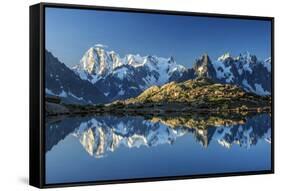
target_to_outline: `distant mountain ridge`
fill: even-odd
[[[236,57],[232,56],[228,53],[226,53],[213,62],[207,54],[195,60],[192,68],[188,68],[182,65],[177,64],[174,57],[164,58],[150,55],[146,56],[141,56],[138,54],[127,54],[122,58],[114,51],[109,51],[103,46],[95,46],[88,49],[80,60],[80,63],[70,69],[63,64],[64,66],[57,65],[53,66],[49,63],[46,63],[47,67],[52,68],[53,72],[46,75],[48,82],[52,87],[46,87],[46,93],[56,95],[72,101],[69,102],[88,103],[108,103],[117,100],[122,100],[138,96],[141,93],[152,86],[161,86],[172,81],[181,82],[202,77],[207,77],[218,83],[227,84],[233,84],[238,86],[249,92],[264,96],[271,94],[271,57],[263,61],[258,60],[256,56],[247,52]],[[56,71],[55,67],[64,68],[71,75],[65,75],[61,73],[59,85],[55,83],[55,79],[50,76],[61,70]],[[74,84],[71,85],[67,82],[75,79],[79,84],[75,91]],[[62,81],[74,89],[65,91]],[[50,52],[47,51],[46,62],[52,62],[54,59],[48,59]],[[80,93],[76,91],[80,89],[84,90]],[[86,96],[83,101],[83,95]],[[46,70],[47,73],[51,70]]]
[[[271,89],[271,57],[263,61],[259,61],[256,56],[247,52],[236,57],[234,57],[227,53],[221,56],[216,60],[212,62],[209,56],[205,54],[200,58],[196,60],[192,68],[188,68],[177,63],[173,57],[168,58],[164,58],[150,55],[144,56],[129,54],[122,58],[115,51],[108,51],[102,47],[91,47],[84,55],[80,61],[80,63],[72,68],[81,79],[85,79],[98,86],[103,93],[111,100],[125,99],[136,96],[146,89],[154,85],[162,85],[172,81],[180,82],[199,77],[207,77],[219,83],[228,83],[237,85],[247,91],[260,95],[270,95]]]

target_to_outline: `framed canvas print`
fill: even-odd
[[[274,19],[270,17],[247,16],[120,8],[75,5],[40,3],[30,7],[30,184],[40,188],[64,186],[168,180],[189,178],[263,174],[274,173]]]

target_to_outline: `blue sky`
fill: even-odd
[[[50,51],[63,62],[69,66],[78,64],[85,51],[96,44],[104,44],[108,46],[107,49],[116,51],[122,57],[126,54],[155,55],[164,57],[175,56],[176,63],[191,67],[195,59],[199,57],[204,53],[208,53],[212,59],[215,59],[224,53],[229,52],[235,56],[246,51],[256,55],[260,59],[264,59],[270,56],[271,48],[271,25],[269,21],[229,19],[202,17],[181,16],[152,14],[117,12],[72,9],[50,8],[46,8],[46,48]]]

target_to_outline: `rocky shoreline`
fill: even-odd
[[[210,113],[215,114],[223,113],[221,114],[229,114],[233,113],[237,114],[258,113],[271,113],[271,106],[255,107],[248,107],[244,106],[233,108],[199,108],[191,107],[187,104],[177,103],[178,104],[173,104],[168,104],[159,106],[150,104],[141,106],[135,105],[128,106],[120,104],[106,106],[106,105],[89,106],[77,105],[60,105],[55,108],[60,108],[60,110],[47,110],[46,113],[47,116],[70,115],[88,115],[92,114],[99,115],[148,115],[157,116],[176,115],[197,114],[195,113],[206,114]]]

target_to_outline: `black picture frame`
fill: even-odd
[[[269,174],[274,173],[274,17],[265,17],[242,15],[219,14],[209,13],[201,13],[163,10],[141,9],[114,7],[93,6],[85,5],[62,4],[50,3],[40,3],[35,5],[30,6],[30,88],[30,109],[29,150],[29,184],[39,188],[47,188],[71,186],[98,185],[101,184],[126,183],[171,180],[185,179],[204,178],[216,177],[239,176],[246,175]],[[180,176],[158,177],[153,178],[131,179],[104,181],[78,182],[53,184],[46,184],[45,181],[45,133],[44,104],[45,100],[44,91],[44,78],[45,56],[44,52],[45,48],[45,9],[47,7],[94,10],[101,10],[122,12],[143,13],[148,13],[170,15],[195,16],[202,17],[229,18],[233,18],[251,20],[263,20],[271,22],[271,49],[272,71],[271,75],[272,95],[272,123],[271,134],[272,138],[271,147],[271,169],[264,171],[253,171],[245,172],[223,173]]]

